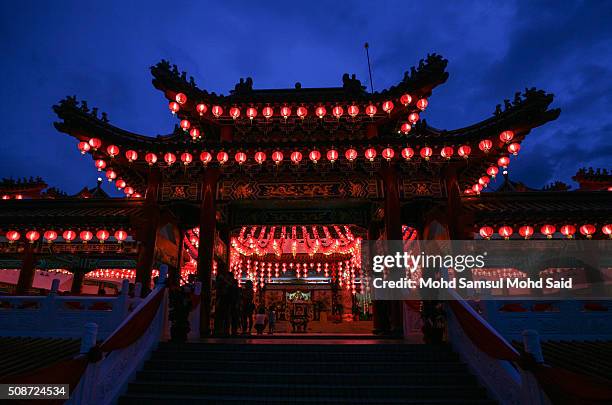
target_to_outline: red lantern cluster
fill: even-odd
[[[540,226],[540,234],[547,239],[552,239],[557,231],[555,224],[545,224]],[[584,224],[580,226],[579,230],[582,235],[588,239],[591,239],[596,233],[597,229],[595,225],[591,224]],[[576,233],[576,226],[569,224],[564,224],[559,229],[559,233],[568,239],[574,238]],[[519,228],[519,235],[525,239],[528,239],[535,235],[534,227],[529,225],[524,225]],[[508,239],[513,235],[513,227],[506,225],[499,227],[498,232],[499,236]],[[494,234],[493,228],[489,226],[483,226],[479,228],[479,235],[485,239],[490,239]],[[602,226],[601,233],[612,238],[612,224]]]
[[[69,229],[62,231],[61,236],[62,240],[66,243],[70,243],[74,241],[78,238],[84,243],[86,243],[93,240],[94,236],[101,244],[110,239],[111,235],[114,236],[116,242],[121,243],[125,241],[128,237],[128,233],[122,229],[116,229],[113,235],[110,230],[102,228],[95,231],[95,233],[87,229],[82,230],[77,233],[77,231]],[[58,231],[50,229],[52,230],[45,230],[42,234],[42,240],[47,243],[51,244],[57,241],[60,235]],[[25,239],[27,242],[32,244],[40,240],[41,236],[41,232],[35,229],[32,229],[25,232]],[[22,235],[18,230],[10,230],[4,234],[9,243],[14,243],[20,240]]]

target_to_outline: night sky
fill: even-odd
[[[78,154],[75,139],[54,130],[52,105],[67,95],[74,95],[107,112],[113,125],[145,135],[168,134],[176,122],[167,109],[167,102],[152,85],[149,67],[164,58],[194,77],[198,87],[226,94],[241,77],[253,76],[254,88],[292,87],[297,80],[305,87],[340,86],[342,73],[354,73],[367,84],[367,66],[362,43],[370,42],[375,91],[400,82],[404,72],[432,51],[448,59],[449,82],[435,89],[424,117],[433,127],[451,129],[466,126],[491,116],[497,104],[532,85],[555,94],[554,107],[563,109],[559,120],[531,131],[510,171],[511,178],[539,188],[555,180],[568,181],[580,166],[612,168],[612,3],[608,1],[522,1],[438,2],[423,1],[371,2],[251,2],[205,1],[193,2],[165,0],[128,4],[133,2],[34,1],[4,2],[0,5],[0,75],[2,131],[2,157],[0,161],[0,177],[41,176],[48,184],[73,194],[86,185],[93,186],[98,176],[91,159]]]

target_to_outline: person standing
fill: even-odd
[[[275,306],[273,304],[269,306],[268,317],[268,334],[273,334],[275,330],[276,316]]]
[[[255,309],[253,289],[253,284],[251,280],[247,280],[243,289],[242,294],[242,310],[241,314],[242,318],[242,333],[245,335],[250,334],[253,326],[253,314]]]
[[[265,306],[261,305],[258,309],[257,313],[255,317],[255,328],[257,332],[257,335],[262,335],[265,328],[266,318],[266,311]]]

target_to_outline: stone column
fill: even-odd
[[[80,294],[82,291],[82,286],[84,279],[85,274],[87,270],[86,269],[76,268],[77,269],[73,269],[73,279],[71,289],[71,294]]]
[[[34,244],[27,243],[24,249],[21,270],[19,276],[17,285],[16,290],[17,295],[23,295],[27,293],[32,287],[35,275],[35,271],[36,261],[34,254]]]
[[[157,202],[157,197],[161,178],[161,174],[158,168],[152,168],[149,176],[144,206],[144,211],[145,221],[141,225],[137,232],[137,237],[139,241],[138,248],[138,256],[136,270],[136,282],[142,283],[142,293],[145,297],[150,290],[151,280],[151,272],[154,260],[157,231],[159,220],[159,208]]]

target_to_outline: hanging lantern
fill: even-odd
[[[69,230],[67,230],[62,233],[62,238],[63,238],[65,242],[69,243],[76,239],[77,235],[75,231]]]
[[[350,117],[351,116],[353,118],[359,114],[359,107],[356,105],[352,105],[348,107],[347,111]]]
[[[498,167],[496,166],[490,166],[486,171],[489,176],[494,179],[498,173],[499,171]]]
[[[326,155],[327,158],[332,164],[338,159],[339,155],[338,151],[334,149],[329,149]]]
[[[291,114],[291,108],[288,106],[283,106],[280,111],[282,117],[286,120]]]
[[[229,157],[227,153],[223,151],[219,151],[217,155],[217,160],[220,165],[222,165],[226,163],[228,161]]]
[[[167,152],[164,156],[164,161],[170,166],[176,162],[176,155],[171,152]]]
[[[574,233],[575,235],[576,230],[575,226],[571,225],[567,224],[569,225],[563,225],[560,229],[560,233],[569,239],[573,238]]]
[[[47,242],[48,243],[52,243],[56,240],[58,236],[57,232],[56,232],[52,230],[48,230],[44,232],[43,237]]]
[[[278,165],[282,162],[283,158],[283,153],[280,151],[274,151],[272,154],[272,160],[276,163],[274,164]]]
[[[414,112],[410,114],[409,113],[408,120],[409,122],[414,125],[415,124],[419,121],[420,117],[418,113]]]
[[[135,191],[132,186],[127,186],[124,188],[124,192],[127,197],[131,197],[135,192]]]
[[[257,115],[258,114],[257,109],[253,107],[249,107],[248,109],[247,107],[246,113],[247,117],[252,121]]]
[[[180,109],[180,107],[178,103],[174,101],[171,101],[168,106],[170,110],[173,115],[177,113]]]
[[[99,243],[104,243],[110,236],[110,232],[104,229],[101,229],[96,232],[96,238],[101,242]]]
[[[181,162],[186,166],[190,164],[193,160],[193,155],[187,152],[185,152],[180,155]]]
[[[124,189],[123,188],[127,185],[125,181],[126,180],[121,179],[117,179],[116,183],[115,183],[118,190]]]
[[[479,142],[479,149],[485,153],[488,153],[492,147],[493,144],[491,140],[487,139],[485,139]]]
[[[376,157],[377,153],[375,149],[373,148],[369,148],[365,150],[364,156],[371,162],[373,162]]]
[[[6,239],[10,242],[8,243],[13,243],[20,239],[21,235],[18,231],[12,230],[11,230],[6,233]]]
[[[202,151],[200,155],[200,159],[204,166],[205,166],[212,161],[212,154],[207,151]]]
[[[595,226],[591,224],[585,224],[580,227],[580,231],[582,235],[586,236],[586,238],[591,239],[596,230]]]
[[[394,107],[394,105],[392,101],[388,100],[383,102],[382,107],[383,111],[389,114],[390,114]]]
[[[467,145],[461,145],[458,149],[458,155],[464,158],[465,159],[469,158],[469,156],[471,152],[471,147]]]
[[[184,119],[180,121],[180,127],[185,131],[189,131],[187,130],[191,127],[191,123],[188,120]]]
[[[308,111],[306,107],[302,106],[300,106],[299,108],[298,106],[296,113],[299,118],[304,119],[307,115]]]
[[[33,243],[38,240],[40,236],[39,232],[35,231],[36,230],[31,230],[26,233],[26,239],[31,243]]]
[[[247,157],[246,153],[242,152],[237,152],[235,155],[235,161],[240,165],[247,161]]]
[[[412,126],[408,123],[406,121],[404,124],[403,122],[400,128],[400,131],[404,134],[406,135],[407,134],[411,131]]]
[[[349,149],[345,151],[345,157],[349,162],[353,162],[357,157],[358,156],[358,152],[354,149],[353,148],[349,148]]]
[[[391,148],[385,148],[382,152],[382,154],[383,158],[387,160],[388,162],[392,160],[395,154],[393,149]]]
[[[200,138],[200,131],[199,129],[194,127],[190,131],[190,136],[191,136],[193,140],[198,140],[196,139]]]
[[[10,198],[10,196],[5,194],[6,195],[2,195],[2,200],[9,200]]]
[[[187,101],[187,96],[183,93],[177,93],[175,97],[176,102],[180,104],[180,105],[184,105]]]
[[[115,239],[120,243],[121,243],[127,239],[127,232],[123,230],[117,230],[114,234]]]
[[[510,160],[508,157],[504,156],[503,156],[498,159],[498,166],[499,166],[505,169],[507,168],[510,162]]]
[[[415,152],[414,151],[411,147],[407,147],[403,148],[401,153],[403,158],[407,161],[411,160],[414,155]]]
[[[514,132],[509,130],[507,130],[502,132],[501,132],[499,136],[499,139],[505,143],[509,143],[514,137]]]
[[[467,188],[464,190],[464,194],[469,195],[473,194],[474,193],[472,189],[471,188]]]
[[[113,158],[119,154],[119,148],[115,145],[109,145],[106,150],[107,150],[107,154],[112,158]]]
[[[480,228],[479,233],[480,234],[482,238],[487,239],[487,240],[491,238],[494,232],[494,228],[488,226],[484,226]]]
[[[336,106],[332,109],[332,113],[338,120],[343,115],[344,111],[342,107],[340,106]]]
[[[520,144],[515,142],[516,143],[513,143],[509,144],[507,148],[508,152],[515,156],[518,155],[519,152],[521,148]]]
[[[111,169],[108,169],[106,172],[106,176],[109,182],[111,182],[116,179],[117,175],[115,171]]]
[[[503,237],[507,240],[508,239],[512,236],[513,232],[513,229],[509,226],[503,226],[499,228],[498,233]]]
[[[316,114],[318,118],[322,119],[326,114],[326,109],[324,106],[320,106],[316,108],[315,113]]]
[[[454,152],[453,148],[449,146],[446,146],[442,148],[440,153],[442,157],[448,159],[446,160],[450,160]]]
[[[488,185],[490,181],[489,177],[487,176],[483,176],[479,178],[478,183],[484,188],[486,188]]]
[[[270,119],[273,115],[273,108],[269,106],[265,106],[262,110],[262,114],[266,120]]]
[[[78,148],[83,155],[87,153],[91,148],[90,144],[87,142],[82,141],[78,143]]]
[[[534,228],[530,226],[526,225],[519,228],[519,234],[525,239],[529,239],[534,233]]]
[[[93,237],[93,233],[88,230],[85,230],[80,232],[79,236],[83,243],[86,243],[90,241]]]
[[[96,138],[90,138],[88,142],[92,149],[97,150],[102,145],[102,141],[100,139]]]
[[[472,186],[472,191],[477,194],[480,194],[481,190],[482,192],[483,186],[481,184],[477,183]]]
[[[295,164],[299,164],[301,162],[302,158],[302,153],[298,151],[295,151],[291,153],[290,157],[291,161]]]
[[[208,108],[205,103],[198,103],[196,107],[196,111],[198,112],[199,116],[202,116],[207,112]]]
[[[366,108],[365,110],[366,114],[372,118],[377,112],[377,108],[375,105],[371,104],[369,104]]]
[[[315,164],[319,161],[321,157],[321,153],[317,150],[312,150],[309,154],[309,159]]]
[[[546,239],[551,239],[556,230],[555,226],[549,224],[545,224],[540,228],[540,232],[548,238]]]
[[[404,106],[408,106],[412,101],[412,97],[411,95],[406,93],[407,94],[403,94],[400,98],[400,103],[404,105]]]
[[[602,227],[602,233],[606,235],[610,238],[612,238],[612,224],[607,224]]]
[[[229,113],[233,120],[237,119],[240,115],[241,113],[239,108],[237,107],[232,107],[231,109],[230,107]]]
[[[138,159],[138,154],[136,151],[132,150],[128,150],[127,152],[126,150],[125,156],[128,161],[130,163]]]
[[[106,168],[106,163],[105,161],[101,159],[97,159],[95,162],[95,165],[98,170],[98,171],[102,171],[102,169]]]
[[[257,163],[261,165],[266,159],[266,155],[264,152],[260,151],[259,151],[255,153],[254,158]]]
[[[421,157],[428,161],[432,155],[433,151],[432,148],[428,147],[423,147],[422,149],[421,147],[420,153]]]
[[[145,155],[145,161],[151,166],[157,162],[157,155],[154,153],[153,153],[150,152]]]
[[[216,105],[212,107],[212,113],[215,118],[219,118],[223,113],[223,108],[220,106]]]
[[[418,100],[416,104],[417,108],[418,108],[422,111],[423,111],[427,108],[428,104],[428,100],[426,98],[422,98]]]

